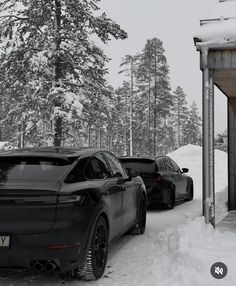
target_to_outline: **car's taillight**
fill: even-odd
[[[161,173],[157,173],[157,172],[155,173],[140,173],[140,175],[144,181],[154,181],[158,182],[163,180],[163,177],[159,174]]]
[[[25,205],[29,204],[32,205],[51,204],[56,204],[56,196],[0,196],[0,205]]]
[[[47,248],[50,249],[64,249],[76,247],[80,246],[80,243],[72,243],[70,244],[58,244],[48,245]]]
[[[58,199],[58,203],[60,204],[64,204],[71,203],[81,202],[82,198],[82,196],[80,195],[59,195]]]

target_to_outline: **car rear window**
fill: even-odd
[[[138,170],[141,173],[151,173],[158,172],[156,162],[152,160],[146,159],[120,159],[120,160],[126,168],[130,168]]]
[[[65,159],[37,157],[0,157],[0,182],[5,182],[15,180],[30,180],[30,181],[34,180],[41,181],[54,181],[58,179],[65,171],[71,163]]]

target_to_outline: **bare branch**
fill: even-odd
[[[28,17],[21,17],[14,15],[2,15],[4,16],[0,16],[0,18],[15,18],[19,20],[27,20],[30,18]]]

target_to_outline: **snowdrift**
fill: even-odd
[[[185,146],[181,147],[172,153],[167,155],[177,162],[182,169],[184,167],[189,168],[189,175],[193,178],[194,182],[195,190],[195,198],[202,198],[202,147],[189,144]],[[227,158],[227,153],[219,150],[215,150],[215,188],[216,192],[220,192],[227,187],[227,180],[228,173],[227,168],[228,170],[227,163],[228,165]]]
[[[189,168],[189,175],[193,178],[194,184],[194,199],[202,199],[202,147],[190,144],[185,146],[181,147],[172,153],[167,155],[177,162],[182,169],[184,167]],[[216,194],[215,198],[216,202],[216,222],[220,221],[227,213],[227,206],[228,196],[227,192],[228,176],[228,164],[227,153],[219,150],[215,150],[215,190]]]

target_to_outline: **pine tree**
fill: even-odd
[[[170,114],[170,108],[172,104],[172,98],[170,92],[169,73],[169,69],[162,42],[160,39],[154,38],[147,41],[145,46],[140,56],[140,64],[138,70],[137,76],[137,80],[139,87],[140,92],[145,99],[148,116],[148,120],[146,122],[146,130],[145,135],[148,139],[146,144],[150,146],[149,155],[157,155],[159,146],[163,138],[158,137],[159,124],[167,119]]]
[[[63,133],[69,120],[74,116],[80,116],[82,111],[82,99],[88,86],[99,87],[104,83],[103,78],[106,72],[103,64],[108,60],[101,49],[92,42],[91,35],[95,35],[105,43],[112,37],[124,39],[127,35],[121,28],[104,14],[100,16],[93,16],[99,9],[98,4],[100,0],[86,0],[82,1],[72,0],[54,0],[50,1],[44,0],[5,0],[0,5],[0,45],[1,49],[0,60],[0,72],[4,77],[0,84],[1,89],[11,87],[17,90],[17,94],[11,93],[15,100],[16,104],[23,103],[24,97],[31,97],[34,104],[37,98],[41,111],[35,112],[32,120],[38,122],[42,117],[54,122],[54,145],[61,145]],[[27,103],[23,108],[28,115]],[[18,112],[22,109],[20,105]]]
[[[175,125],[175,129],[177,136],[177,148],[181,147],[184,143],[183,142],[182,136],[183,138],[183,130],[185,127],[185,123],[188,117],[187,112],[188,110],[186,98],[186,95],[183,90],[179,85],[174,92],[174,103],[173,107],[174,119],[176,123]]]
[[[129,134],[129,155],[132,156],[133,156],[133,112],[134,112],[133,108],[135,91],[135,79],[137,67],[137,64],[138,56],[136,56],[126,55],[122,60],[120,67],[123,68],[119,73],[125,73],[129,78],[130,84],[129,107]]]
[[[116,112],[116,119],[113,120],[120,122],[119,123],[120,133],[123,134],[123,139],[122,143],[123,147],[122,150],[121,155],[128,155],[129,142],[130,142],[129,139],[130,133],[129,133],[130,113],[129,107],[130,103],[130,83],[126,81],[124,81],[121,87],[116,90],[117,104],[113,107]]]
[[[201,134],[200,129],[201,124],[201,120],[198,114],[198,110],[197,106],[195,102],[193,102],[190,108],[190,109],[187,113],[187,119],[185,123],[184,122],[183,135],[182,141],[183,145],[190,144],[192,144],[197,145]]]

